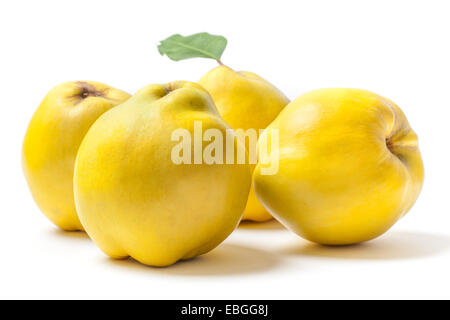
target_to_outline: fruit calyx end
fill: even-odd
[[[192,88],[197,89],[202,91],[206,91],[202,86],[197,83],[186,81],[181,80],[179,81],[174,81],[163,85],[163,87],[166,92],[166,94],[168,94],[176,90],[184,88]]]
[[[99,90],[97,89],[91,84],[87,82],[81,81],[76,82],[76,85],[77,83],[79,89],[79,93],[77,95],[80,99],[80,101],[89,97],[104,97],[105,95],[104,91]]]
[[[391,153],[395,154],[393,150],[394,149],[393,147],[393,143],[391,137],[388,137],[385,139],[386,145],[388,149]]]

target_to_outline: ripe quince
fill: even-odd
[[[215,68],[210,71],[201,78],[199,82],[211,95],[221,116],[233,129],[241,129],[245,131],[249,129],[255,129],[259,136],[259,131],[266,128],[277,116],[280,112],[289,102],[288,98],[279,90],[273,85],[266,80],[254,73],[246,71],[242,71],[238,72],[224,65]],[[243,220],[249,220],[261,222],[273,219],[270,215],[259,202],[252,187],[249,196],[248,202],[243,216]],[[253,148],[256,153],[256,144],[250,145],[248,139],[241,134],[241,138],[245,140],[246,149]]]
[[[130,95],[124,92],[101,83],[90,81],[76,81],[63,83],[53,88],[46,96],[33,116],[29,125],[24,139],[22,153],[22,164],[24,173],[33,197],[40,209],[54,224],[67,231],[83,230],[75,208],[73,192],[73,177],[74,163],[79,146],[87,131],[100,115],[128,99]]]
[[[175,82],[164,85],[151,85],[144,87],[126,102],[101,116],[90,129],[80,147],[75,167],[74,184],[76,204],[80,219],[87,232],[100,249],[113,258],[125,258],[129,256],[144,264],[152,266],[168,266],[181,259],[188,259],[208,252],[221,243],[236,227],[240,220],[245,207],[251,183],[251,170],[248,164],[230,164],[217,162],[209,163],[195,158],[199,150],[192,142],[196,139],[195,125],[200,123],[206,135],[209,129],[224,135],[233,131],[220,116],[209,94],[198,84],[187,82]],[[174,150],[179,150],[174,134],[180,130],[195,138],[187,140],[188,149],[182,149],[182,157],[192,161],[180,163],[174,157]],[[245,147],[234,133],[233,153],[245,152]],[[201,143],[200,154],[209,148]],[[218,151],[225,156],[225,149],[215,149],[216,155]]]
[[[368,91],[355,89],[320,89],[303,95],[291,102],[267,129],[279,129],[279,172],[273,175],[261,175],[262,162],[275,161],[275,153],[271,152],[256,168],[254,174],[254,183],[257,196],[270,213],[292,231],[313,242],[329,245],[346,245],[365,241],[378,237],[386,231],[412,207],[420,192],[424,177],[424,169],[418,145],[418,139],[400,108],[390,100]],[[269,144],[267,130],[260,138],[258,144]]]

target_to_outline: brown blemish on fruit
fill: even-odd
[[[389,149],[391,153],[395,153],[393,151],[393,144],[391,138],[392,137],[389,137],[385,139],[386,145],[388,149]]]
[[[74,103],[77,104],[81,102],[85,99],[89,97],[105,97],[106,95],[107,88],[103,90],[99,90],[92,85],[92,84],[82,81],[77,81],[76,83],[79,89],[79,93],[75,94],[76,95],[71,96],[71,98],[75,98],[78,100]]]

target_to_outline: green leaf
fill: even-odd
[[[205,33],[199,33],[188,36],[184,36],[177,34],[171,36],[166,39],[161,41],[158,47],[158,51],[162,55],[166,54],[170,59],[176,61],[198,57],[214,59],[219,61],[227,44],[227,39],[222,36],[213,35],[203,32]]]

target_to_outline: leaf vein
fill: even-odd
[[[192,46],[179,42],[173,40],[169,40],[167,41],[172,42],[182,47],[195,51],[199,52],[211,58],[216,59],[217,59],[217,57],[213,55],[208,52]]]

